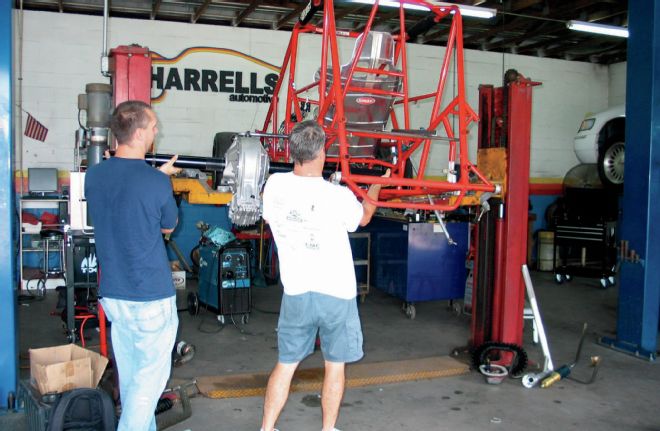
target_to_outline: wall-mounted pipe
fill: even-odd
[[[102,42],[101,67],[101,74],[106,77],[110,77],[109,64],[109,60],[107,46],[107,28],[109,13],[109,0],[104,0],[103,25],[102,38]]]

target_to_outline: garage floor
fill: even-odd
[[[660,366],[598,346],[594,340],[601,335],[613,336],[616,324],[617,287],[601,290],[597,280],[577,278],[568,284],[556,285],[550,273],[536,272],[532,274],[554,361],[557,366],[573,360],[583,322],[589,322],[589,330],[580,362],[572,374],[584,380],[590,376],[589,357],[597,354],[603,359],[598,379],[590,386],[566,379],[547,389],[525,389],[519,380],[507,379],[500,385],[488,385],[477,371],[454,377],[347,389],[337,427],[343,430],[486,430],[534,430],[660,430],[659,402]],[[194,360],[172,371],[173,384],[189,382],[198,377],[271,370],[277,358],[275,329],[281,288],[253,288],[253,309],[247,325],[227,323],[222,328],[211,313],[203,312],[195,317],[181,311],[180,338],[195,345],[197,350]],[[469,316],[456,314],[446,301],[419,303],[415,320],[406,319],[400,301],[373,289],[360,307],[365,341],[365,363],[449,355],[454,348],[466,345],[469,335]],[[173,431],[208,430],[252,431],[259,430],[263,398],[209,399],[199,395],[192,399],[193,417],[168,429]],[[57,299],[52,291],[45,300],[20,306],[21,377],[28,378],[27,349],[64,344],[59,317],[50,315]],[[320,401],[317,393],[293,392],[278,424],[281,431],[320,430]],[[27,430],[21,414],[0,414],[0,430]],[[531,322],[527,322],[525,330],[525,348],[532,360],[541,361],[540,346],[532,345]],[[318,351],[303,363],[304,368],[323,365]],[[186,307],[183,294],[179,306]],[[95,336],[89,344],[99,344]]]

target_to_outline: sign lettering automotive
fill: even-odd
[[[167,68],[160,66],[153,68],[152,77],[153,86],[160,90],[169,90],[226,93],[232,93],[229,98],[230,101],[269,102],[279,75],[270,73],[260,77],[258,73],[252,71],[248,74],[241,71],[200,69],[185,68],[181,70],[175,67]]]
[[[196,47],[186,49],[174,58],[166,58],[152,51],[152,88],[160,90],[160,94],[152,98],[152,102],[159,102],[163,100],[167,92],[171,90],[191,92],[216,93],[229,93],[229,102],[269,103],[279,76],[279,68],[264,61],[240,52],[223,48]],[[188,54],[200,52],[224,54],[241,58],[269,70],[263,71],[228,70],[220,69],[189,67],[179,67],[175,65]]]

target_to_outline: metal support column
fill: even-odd
[[[504,223],[506,247],[504,251],[502,291],[494,293],[500,295],[500,310],[495,310],[495,319],[500,320],[499,333],[493,335],[498,341],[522,345],[524,300],[525,288],[521,270],[522,265],[526,263],[527,251],[528,223],[531,126],[532,88],[536,83],[520,78],[517,82],[513,82],[504,90],[508,92],[508,128],[507,138],[508,158],[507,194],[505,202]]]
[[[508,70],[505,75],[505,85],[499,88],[483,85],[479,88],[480,111],[479,152],[484,151],[484,159],[490,151],[506,171],[506,193],[504,205],[498,204],[493,198],[489,201],[491,209],[489,218],[483,217],[479,224],[474,283],[472,330],[471,343],[473,347],[487,341],[522,345],[524,299],[525,289],[521,269],[527,258],[529,180],[531,125],[532,90],[538,83],[524,77],[514,70]],[[491,234],[487,237],[480,232],[484,228]]]
[[[497,211],[493,210],[501,204],[499,199],[489,199],[489,203],[491,210],[485,213],[476,223],[474,234],[475,239],[474,252],[472,308],[470,347],[475,348],[492,339],[493,315],[493,294],[496,268],[495,261],[495,247]],[[499,105],[496,101],[496,89],[491,85],[479,85],[479,115],[478,148],[480,152],[496,146],[494,138]]]
[[[622,240],[628,241],[628,250],[634,250],[637,257],[623,256],[621,263],[617,331],[616,339],[602,338],[601,343],[630,354],[652,361],[656,359],[660,302],[660,229],[657,220],[660,209],[660,0],[646,2],[636,1],[629,2],[629,28],[626,100],[626,129],[626,147],[623,210],[620,233]]]
[[[9,393],[15,393],[17,382],[17,362],[18,358],[17,337],[17,316],[16,312],[17,296],[17,284],[14,275],[14,246],[17,242],[13,227],[15,222],[14,217],[13,154],[12,125],[12,40],[13,36],[12,13],[12,1],[0,1],[0,237],[5,238],[5,246],[0,247],[0,329],[0,388],[0,408],[7,407]]]

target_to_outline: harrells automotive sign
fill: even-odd
[[[184,50],[172,59],[152,51],[152,88],[158,92],[152,99],[153,103],[162,102],[169,91],[197,92],[208,93],[227,93],[229,102],[269,103],[279,76],[279,67],[241,52],[229,49],[208,47],[192,47]],[[198,53],[217,54],[231,58],[231,63],[236,64],[235,57],[246,60],[248,67],[244,68],[222,66],[225,62],[217,61],[222,67],[204,66],[200,67],[199,63],[186,62],[182,61],[192,54]]]

